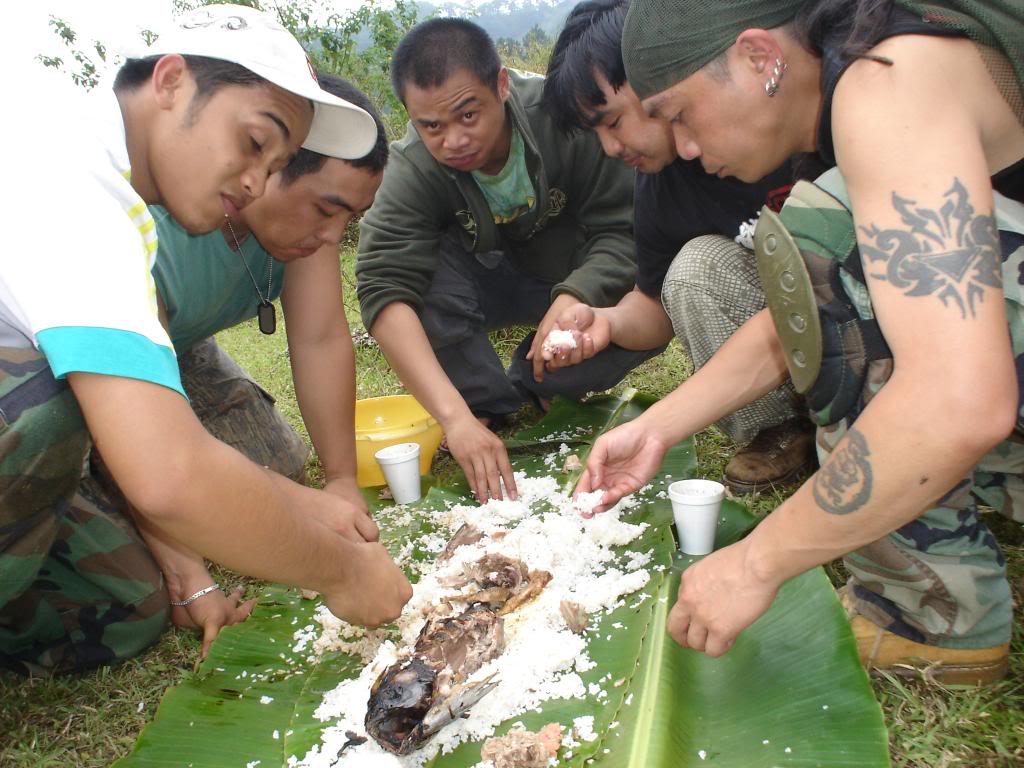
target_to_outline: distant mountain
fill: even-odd
[[[481,3],[442,2],[438,3],[418,2],[420,19],[436,13],[441,16],[458,16],[470,18],[486,30],[496,40],[500,38],[521,39],[533,26],[538,26],[552,37],[556,36],[571,9],[577,4],[578,0],[493,0]]]

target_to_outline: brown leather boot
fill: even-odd
[[[1007,674],[1009,665],[1009,644],[975,649],[956,649],[918,643],[884,629],[858,613],[854,606],[847,587],[839,589],[840,600],[847,612],[862,664],[870,674],[887,673],[903,677],[918,678],[947,685],[988,685],[999,681]]]
[[[753,440],[734,455],[725,468],[724,482],[735,494],[746,494],[759,492],[791,484],[800,478],[811,466],[814,459],[815,429],[807,419],[800,417],[761,431]]]

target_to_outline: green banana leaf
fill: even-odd
[[[605,698],[546,702],[540,710],[509,719],[499,733],[520,722],[533,730],[553,721],[569,726],[574,718],[590,714],[599,738],[560,756],[561,765],[603,768],[683,768],[712,764],[741,768],[765,766],[889,766],[886,731],[844,615],[824,572],[818,568],[786,583],[771,609],[742,635],[728,654],[716,660],[676,646],[664,630],[682,570],[697,559],[680,554],[674,543],[670,503],[658,494],[673,479],[692,476],[697,468],[691,441],[670,450],[656,479],[641,496],[643,502],[622,517],[631,522],[648,522],[649,528],[629,548],[653,552],[648,585],[588,631],[588,651],[597,667],[582,676],[585,683],[600,682]],[[144,729],[131,753],[116,764],[123,767],[150,766],[283,766],[318,743],[324,726],[312,716],[325,693],[361,671],[360,660],[334,651],[319,657],[293,652],[295,630],[311,624],[316,602],[301,599],[295,590],[267,588],[249,621],[224,630],[194,677],[165,694],[153,722]],[[565,442],[584,462],[594,439],[603,432],[638,415],[655,400],[631,391],[619,397],[600,396],[581,405],[558,399],[542,422],[508,441],[518,471],[552,473],[542,459]],[[382,539],[392,550],[434,529],[426,516],[396,515],[372,494],[367,497],[382,528]],[[757,521],[741,504],[725,502],[715,547],[739,540]],[[433,768],[469,768],[480,760],[479,744],[469,743],[431,761]],[[445,489],[430,486],[417,509],[436,509],[466,493],[464,484]],[[430,552],[413,550],[413,563],[430,560]],[[565,476],[567,487],[575,482],[575,474]]]

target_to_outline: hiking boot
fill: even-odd
[[[884,629],[858,613],[848,592],[849,588],[845,587],[839,590],[840,599],[847,611],[862,665],[871,674],[886,673],[903,677],[918,678],[947,685],[985,685],[997,682],[1007,675],[1009,663],[1009,644],[977,649],[956,649],[918,643]]]
[[[814,459],[815,429],[807,419],[800,417],[761,431],[753,440],[734,455],[725,468],[724,483],[736,494],[755,493],[792,484],[811,468]]]

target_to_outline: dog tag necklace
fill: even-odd
[[[270,301],[272,289],[273,269],[273,258],[268,252],[268,286],[266,298],[261,292],[255,277],[242,252],[240,243],[234,231],[230,218],[225,214],[226,224],[234,242],[238,253],[244,267],[251,280],[259,300],[257,310],[258,328],[264,335],[272,335],[276,329],[276,313],[274,305]]]

